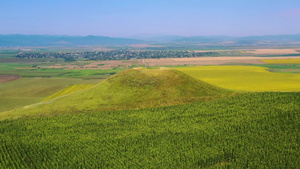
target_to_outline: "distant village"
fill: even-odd
[[[38,53],[34,52],[30,53],[31,52],[23,52],[19,53],[16,57],[21,58],[62,58],[66,60],[64,61],[74,61],[78,59],[91,60],[121,60],[142,59],[149,59],[170,58],[176,58],[195,57],[212,56],[216,56],[220,55],[216,52],[208,52],[174,51],[141,51],[121,50],[114,50],[112,51],[82,52],[67,53],[55,52]]]

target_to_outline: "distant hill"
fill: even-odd
[[[144,108],[174,105],[214,99],[229,95],[233,93],[233,91],[217,87],[196,79],[180,71],[172,69],[151,69],[139,68],[137,69],[131,69],[123,71],[111,77],[91,88],[80,92],[74,93],[64,97],[51,100],[47,102],[9,112],[4,112],[0,114],[0,119],[11,118],[15,118],[27,116],[42,116],[68,114],[72,114],[82,112],[93,112],[101,110],[118,110]]]
[[[68,36],[48,35],[0,35],[0,46],[74,46],[95,45],[119,45],[134,44],[138,44],[145,43],[144,41],[140,40],[125,38],[116,38],[101,36]]]
[[[165,43],[174,41],[179,39],[184,38],[184,36],[172,35],[135,35],[137,36],[128,37],[130,38],[142,40],[149,42],[154,42]]]
[[[230,42],[229,44],[232,45],[244,45],[264,43],[265,44],[273,44],[273,43],[277,44],[284,43],[282,44],[287,44],[300,43],[300,34],[295,34],[297,35],[275,35],[255,36],[238,37],[224,36],[196,36],[179,38],[175,40],[171,41],[173,42],[188,43],[196,44],[197,43],[207,44],[212,43],[216,44],[220,43],[227,44]]]
[[[54,35],[0,35],[0,46],[7,46],[5,47],[14,46],[68,46],[81,46],[106,45],[110,46],[117,45],[145,44],[161,43],[166,44],[178,44],[185,45],[194,44],[198,45],[200,44],[204,44],[208,46],[236,46],[259,45],[281,45],[300,44],[300,34],[293,35],[276,35],[254,36],[239,37],[223,36],[194,36],[188,37],[173,35],[165,35],[155,36],[147,35],[133,36],[129,38],[117,38],[101,36],[76,36]]]

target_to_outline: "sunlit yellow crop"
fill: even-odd
[[[199,66],[195,67],[189,67],[175,68],[182,71],[194,77],[214,85],[225,88],[230,89],[240,90],[255,91],[300,91],[300,74],[294,74],[280,73],[270,72],[266,70],[269,69],[264,67],[250,66]]]
[[[300,64],[300,59],[273,59],[269,60],[262,60],[263,62],[271,64]]]
[[[46,98],[44,101],[46,101],[62,96],[82,90],[87,89],[95,85],[89,84],[80,84],[78,85],[72,85],[65,88],[61,90]]]

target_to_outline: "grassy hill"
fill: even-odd
[[[68,95],[64,97],[60,97],[52,100],[12,111],[6,112],[0,114],[0,119],[34,116],[42,116],[66,114],[70,114],[82,112],[93,112],[101,110],[115,110],[132,109],[173,105],[181,104],[205,100],[210,100],[233,94],[234,92],[232,91],[216,87],[196,79],[177,70],[171,69],[152,69],[136,68],[121,72],[86,90]]]
[[[214,100],[174,106],[136,110],[102,111],[53,117],[33,118],[0,121],[0,168],[299,168],[300,144],[300,97],[299,93],[273,93],[248,93]],[[116,75],[111,81],[119,80]],[[125,80],[123,84],[128,84]]]

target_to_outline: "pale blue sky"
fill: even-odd
[[[97,35],[117,37],[116,36],[122,37],[145,34],[166,35],[198,36],[215,35],[245,36],[254,35],[291,34],[300,34],[300,0],[0,0],[0,34],[40,34],[63,35]]]

